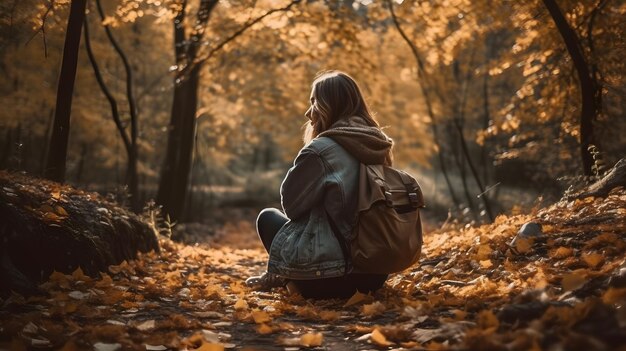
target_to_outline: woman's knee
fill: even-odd
[[[257,222],[257,228],[261,225],[265,224],[266,223],[270,223],[276,221],[277,218],[284,217],[284,216],[281,211],[275,208],[266,208],[261,211],[257,217],[256,224]]]

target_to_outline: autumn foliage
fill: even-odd
[[[626,191],[615,188],[606,198],[589,198],[560,202],[532,213],[498,217],[493,224],[479,227],[449,228],[425,236],[424,256],[419,264],[404,272],[393,275],[382,289],[373,295],[356,294],[348,300],[306,300],[286,289],[276,289],[268,293],[250,291],[242,282],[245,277],[262,270],[266,257],[248,221],[224,227],[214,241],[196,245],[185,245],[161,238],[162,253],[141,254],[138,259],[111,266],[97,278],[89,278],[80,268],[67,275],[55,272],[40,287],[47,295],[27,297],[15,294],[4,300],[0,315],[2,345],[16,350],[29,347],[108,350],[113,349],[163,350],[168,348],[195,350],[221,350],[228,348],[255,350],[280,349],[284,347],[361,348],[365,347],[438,350],[447,349],[523,350],[561,347],[565,349],[603,349],[626,345],[623,306],[626,301],[626,242],[623,237],[626,221]],[[532,238],[518,238],[510,245],[521,225],[532,220],[542,225],[543,233]],[[232,245],[241,242],[251,243],[245,250]]]

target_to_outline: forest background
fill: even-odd
[[[556,200],[569,188],[594,179],[626,153],[625,102],[626,2],[617,0],[553,1],[497,1],[473,0],[416,1],[145,0],[13,0],[0,3],[0,168],[25,172],[67,182],[81,188],[106,193],[139,213],[153,198],[173,222],[207,221],[219,208],[277,206],[279,183],[300,147],[311,82],[318,72],[332,68],[346,71],[359,81],[375,115],[395,142],[396,165],[415,174],[422,184],[432,221],[489,222],[498,214],[536,205],[539,200]],[[70,77],[60,69],[70,36],[79,41],[74,89],[61,81]],[[71,125],[66,155],[58,135],[59,100],[63,95],[71,100]],[[85,22],[81,31],[68,29],[70,11]]]

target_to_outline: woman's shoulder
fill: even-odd
[[[339,144],[329,137],[315,137],[310,143],[305,146],[305,149],[308,149],[316,153],[321,154],[334,149],[338,147],[340,148]]]

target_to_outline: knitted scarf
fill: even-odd
[[[348,152],[362,163],[367,164],[384,164],[390,166],[392,165],[392,155],[391,150],[393,145],[393,141],[377,127],[369,126],[363,118],[358,116],[354,116],[349,118],[340,120],[336,122],[327,130],[319,134],[318,137],[329,137],[339,144]]]

